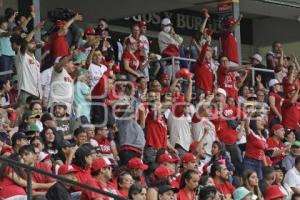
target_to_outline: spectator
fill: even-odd
[[[118,190],[121,196],[125,198],[128,198],[128,193],[131,186],[134,182],[133,178],[132,177],[129,172],[126,172],[126,171],[122,173],[118,176],[117,184],[118,182]]]
[[[41,121],[40,120],[43,113],[42,109],[42,105],[40,101],[35,101],[33,102],[29,105],[29,109],[33,112],[32,113],[38,116],[38,118],[36,118],[36,123],[35,123],[38,127],[40,132],[41,131],[43,130],[43,125]]]
[[[280,164],[288,152],[289,149],[283,144],[284,134],[285,133],[284,128],[281,124],[274,124],[269,135],[269,137],[267,140],[268,147],[268,151],[272,151],[270,153],[271,160],[273,161],[273,164]]]
[[[266,200],[283,200],[285,196],[283,192],[280,190],[279,186],[275,185],[272,185],[268,187],[267,190]]]
[[[193,200],[195,197],[195,193],[194,191],[198,184],[200,178],[197,172],[193,170],[187,170],[187,171],[183,173],[181,178],[179,187],[180,189],[178,193],[177,198],[180,200]]]
[[[264,167],[262,171],[263,171],[263,178],[259,183],[259,187],[264,198],[265,198],[267,194],[266,191],[267,193],[267,188],[273,184],[275,180],[275,171],[274,167],[268,166],[266,167]]]
[[[236,200],[249,200],[253,199],[252,196],[252,192],[248,190],[244,187],[240,187],[236,189],[233,194],[233,199]]]
[[[230,153],[231,161],[234,165],[237,173],[239,174],[241,171],[241,167],[242,159],[241,152],[237,144],[236,145],[238,133],[236,131],[239,121],[243,119],[243,113],[237,107],[230,105],[226,104],[226,100],[227,94],[225,90],[221,88],[217,88],[217,93],[215,97],[217,108],[212,108],[212,120],[210,120],[214,123],[216,130],[218,139],[225,144],[226,150]]]
[[[252,199],[255,199],[262,200],[263,198],[262,194],[259,187],[259,180],[257,174],[254,170],[248,170],[246,171],[245,171],[242,178],[243,184],[243,185],[247,190],[251,191],[252,195]]]
[[[172,200],[176,199],[176,194],[178,191],[179,190],[168,185],[163,185],[158,188],[158,200]]]
[[[295,160],[295,166],[287,172],[285,177],[284,179],[284,183],[291,188],[294,193],[299,194],[300,192],[300,160],[300,156],[297,156]]]
[[[275,180],[274,184],[279,186],[281,191],[285,194],[285,198],[287,199],[291,199],[291,197],[293,193],[293,192],[289,186],[283,183],[284,177],[284,173],[286,172],[284,168],[279,166],[280,165],[276,165],[275,167],[274,165],[276,175],[275,176]]]
[[[225,163],[221,163],[218,161],[211,166],[210,173],[210,175],[213,177],[216,189],[226,198],[231,198],[235,189],[233,185],[228,181],[229,173],[229,172],[226,167]]]
[[[80,21],[82,20],[82,16],[78,14],[75,15],[75,16],[66,22],[67,21],[58,20],[55,25],[56,27],[52,34],[51,39],[51,52],[53,60],[54,60],[59,57],[63,56],[67,56],[69,53],[69,45],[67,41],[66,36],[71,25],[76,21]]]
[[[109,182],[112,177],[112,170],[110,161],[106,158],[98,158],[93,161],[91,171],[92,169],[91,173],[93,177],[89,179],[84,183],[98,189],[106,191],[110,191],[110,193],[118,194],[116,190],[113,186],[109,185]],[[100,199],[108,199],[108,198],[99,193],[93,192],[89,190],[83,190],[83,192],[80,199],[83,200],[90,200],[99,198]]]
[[[9,93],[11,89],[11,81],[9,80],[5,80],[5,81],[0,79],[0,98],[1,96],[0,102],[0,106],[2,107],[9,106],[11,104],[10,97]]]
[[[102,156],[107,158],[114,159],[113,151],[111,142],[109,141],[108,137],[109,131],[107,127],[105,126],[101,127],[97,127],[95,130],[95,139],[97,142],[97,147],[98,151]]]
[[[130,187],[128,197],[129,200],[146,200],[146,194],[147,192],[146,187],[140,184],[134,184]]]
[[[3,18],[1,19],[0,20],[0,42],[1,48],[0,55],[0,65],[2,66],[0,72],[5,73],[0,75],[1,78],[5,78],[9,79],[11,76],[13,64],[13,59],[15,55],[15,53],[12,48],[11,44],[10,39],[12,32],[10,32],[8,28],[9,23],[8,23],[7,19]]]
[[[40,66],[39,62],[35,59],[34,55],[36,48],[36,42],[32,38],[34,33],[42,27],[44,23],[42,21],[34,28],[32,32],[30,32],[22,43],[20,48],[17,53],[15,60],[16,70],[17,68],[18,82],[19,96],[18,103],[21,105],[26,103],[26,98],[32,95],[41,99],[42,97],[42,91],[40,75]]]
[[[175,33],[175,31],[169,18],[164,18],[161,22],[161,27],[162,31],[159,33],[158,38],[158,42],[160,50],[162,57],[166,57],[179,56],[179,48],[183,41],[182,37]],[[174,66],[169,66],[172,65],[171,61],[169,60],[164,64],[163,69],[170,79],[170,82],[173,82],[175,79],[175,74],[179,69],[179,64],[176,60]]]
[[[176,169],[176,164],[179,160],[175,158],[172,157],[172,155],[165,153],[164,153],[158,156],[157,164],[158,163],[163,166],[164,166],[170,170],[171,171],[175,171]]]
[[[127,167],[130,171],[131,175],[135,182],[136,183],[143,184],[141,185],[146,185],[146,183],[143,175],[144,171],[148,169],[148,165],[144,164],[142,160],[141,159],[137,157],[132,157],[128,162]]]
[[[299,141],[295,141],[292,145],[291,143],[291,149],[289,154],[283,159],[282,164],[282,165],[287,171],[291,169],[295,166],[295,158],[298,156],[300,156],[300,143]]]
[[[13,134],[11,138],[12,146],[15,152],[17,153],[21,147],[28,144],[27,136],[22,132],[17,132]]]
[[[60,181],[59,181],[50,187],[46,194],[46,198],[49,200],[71,200],[71,195],[69,191],[69,190],[71,186],[70,184]],[[76,181],[76,178],[75,173],[78,171],[70,165],[69,164],[65,164],[61,166],[58,171],[58,175],[62,176],[62,177]]]
[[[44,151],[48,153],[55,154],[58,152],[58,143],[60,142],[60,138],[59,138],[58,134],[55,129],[49,128],[45,128],[41,133],[40,135],[42,139],[43,143],[45,147],[43,150]]]
[[[63,133],[64,139],[71,140],[72,138],[71,133],[70,120],[68,112],[68,107],[66,103],[61,102],[59,103],[55,103],[53,106],[53,115],[55,118],[55,122],[51,120],[54,120],[52,116],[50,117],[49,118],[46,122],[47,123],[49,127],[54,128],[59,132]]]
[[[201,189],[199,194],[199,198],[197,199],[201,200],[199,199],[204,200],[210,200],[217,199],[218,195],[217,197],[217,191],[215,187],[211,186],[206,186],[202,188]]]
[[[273,79],[269,82],[270,93],[269,94],[269,102],[270,106],[269,121],[270,126],[271,128],[273,124],[276,124],[281,123],[282,119],[282,116],[281,107],[284,99],[278,94],[280,90],[280,85],[278,81],[279,80]]]

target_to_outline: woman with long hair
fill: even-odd
[[[221,160],[225,160],[225,162],[226,166],[229,171],[233,172],[235,169],[234,165],[231,163],[230,159],[226,154],[225,145],[219,141],[214,141],[212,145],[211,153],[212,157],[209,163],[208,163],[206,167],[213,164],[216,161]]]
[[[259,181],[256,172],[253,170],[250,169],[245,171],[242,177],[243,185],[243,186],[254,194],[257,199],[258,200],[263,200],[263,197],[258,184],[259,184]]]
[[[265,152],[267,148],[267,143],[265,137],[264,138],[265,132],[265,126],[263,118],[261,114],[259,113],[249,113],[248,117],[245,124],[245,129],[247,141],[246,146],[246,150],[245,157],[243,161],[243,169],[246,170],[251,169],[255,171],[256,172],[259,179],[260,181],[262,178],[262,168],[264,163],[266,163],[266,157]]]
[[[123,172],[121,172],[121,173],[118,177],[117,179],[118,189],[122,197],[127,198],[128,198],[128,196],[129,190],[131,186],[134,182],[134,181],[130,173],[125,171]]]
[[[10,80],[1,80],[0,78],[0,107],[7,106],[11,105],[10,104],[10,99],[9,92],[11,89],[12,88]]]
[[[46,127],[40,134],[42,141],[44,145],[45,146],[43,151],[47,153],[56,154],[58,152],[57,137],[57,133],[55,129],[48,127]]]
[[[146,200],[146,194],[147,192],[146,187],[140,184],[134,184],[130,187],[128,195],[128,199],[133,200]]]
[[[285,196],[284,200],[290,200],[292,198],[293,192],[289,186],[284,183],[283,183],[285,171],[285,169],[277,165],[275,167],[274,165],[275,171],[275,180],[273,184],[279,186],[281,191],[285,194]]]
[[[36,125],[39,127],[40,133],[43,129],[43,124],[40,120],[42,115],[43,115],[42,105],[41,101],[34,101],[29,105],[29,109],[33,112],[31,113],[35,114],[39,116],[39,118],[36,118]]]
[[[195,190],[198,185],[200,177],[199,176],[198,172],[197,172],[194,170],[189,170],[182,174],[182,176],[180,182],[179,189],[180,189],[177,195],[177,199],[180,200],[194,200],[195,198]]]
[[[1,163],[0,170],[0,199],[6,199],[12,197],[17,198],[20,200],[26,200],[27,198],[27,194],[25,190],[27,186],[26,174],[25,174],[24,170],[20,168],[17,166],[12,166],[8,163],[4,162],[5,163]],[[17,154],[13,154],[8,157],[8,159],[18,162],[21,162],[21,157]],[[32,182],[32,189],[36,189],[41,187],[40,183]]]

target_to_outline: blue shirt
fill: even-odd
[[[15,53],[12,48],[10,40],[10,37],[0,37],[0,55],[11,56],[15,56]],[[0,28],[0,33],[2,33],[6,32],[5,30],[1,29]]]

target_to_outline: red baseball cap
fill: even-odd
[[[173,175],[174,173],[175,175],[175,171],[170,170],[166,167],[162,165],[161,165],[155,169],[154,174],[155,176],[161,179],[166,178],[169,176]]]
[[[265,200],[272,200],[283,197],[286,195],[283,193],[278,185],[272,185],[268,187],[266,191],[266,196]]]
[[[103,168],[108,167],[112,165],[108,158],[98,158],[94,160],[92,164],[92,171],[96,171]]]
[[[190,72],[187,68],[182,68],[178,70],[175,75],[177,78],[183,78],[188,79],[186,78],[191,78],[195,75],[194,74]]]
[[[67,164],[65,164],[61,166],[60,167],[58,170],[58,175],[63,175],[73,173],[75,173],[79,171],[73,167],[74,166]]]
[[[147,23],[146,22],[142,20],[143,21],[139,21],[138,24],[139,27],[147,26]]]
[[[295,86],[293,85],[288,85],[290,86],[286,87],[285,92],[287,94],[294,91],[295,90],[296,90]]]
[[[169,78],[168,74],[166,73],[162,73],[160,77],[161,80],[168,80]]]
[[[275,131],[280,130],[278,129],[284,128],[283,125],[279,124],[276,124],[272,126],[271,131],[269,136],[273,136]]]
[[[89,27],[85,29],[84,34],[85,35],[96,35],[96,32],[94,28],[90,27]]]
[[[196,161],[196,157],[191,153],[187,153],[182,157],[181,161],[182,163],[186,163],[194,161]]]
[[[185,103],[185,96],[184,95],[180,95],[176,98],[176,102],[179,103]]]
[[[178,161],[178,159],[174,158],[169,154],[161,154],[158,159],[158,163],[162,163],[166,162],[170,163],[174,163]]]
[[[66,22],[62,20],[58,20],[56,21],[56,25],[58,28],[62,28],[66,23]]]
[[[146,170],[148,169],[148,165],[144,164],[142,160],[140,158],[136,157],[135,157],[131,159],[130,159],[127,165],[129,167],[127,168],[134,169],[139,169]]]
[[[7,153],[12,154],[14,153],[14,151],[12,147],[10,146],[4,146],[1,151],[1,154],[0,155],[3,155]]]
[[[190,145],[189,150],[190,152],[194,151],[197,147],[200,142],[199,141],[195,141]]]

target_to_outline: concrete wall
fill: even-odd
[[[253,32],[254,42],[253,49],[258,52],[264,56],[267,52],[271,50],[271,46],[272,42],[277,40],[282,42],[284,51],[287,56],[293,53],[300,59],[300,22],[296,20],[288,20],[276,18],[266,18],[264,19],[257,19],[253,21],[253,26],[254,34]]]

